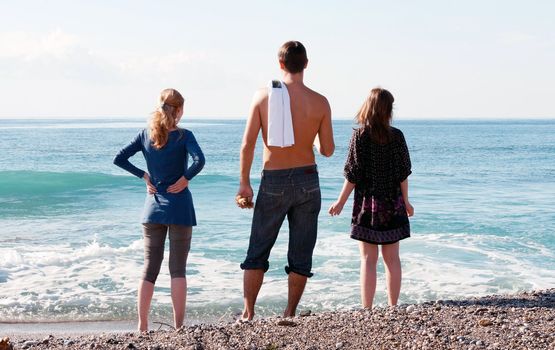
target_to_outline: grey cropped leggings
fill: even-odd
[[[185,277],[186,269],[186,263],[190,247],[192,232],[192,226],[143,223],[144,245],[144,269],[142,279],[151,283],[155,283],[160,270],[164,255],[164,250],[166,235],[169,230],[170,246],[169,267],[171,278]]]

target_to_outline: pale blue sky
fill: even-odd
[[[352,118],[371,88],[378,85],[389,89],[396,98],[396,118],[555,118],[555,67],[555,1],[332,1],[76,1],[0,1],[0,118],[51,117],[145,117],[154,109],[159,90],[168,87],[178,88],[186,98],[185,116],[193,118],[242,118],[246,115],[253,92],[271,79],[280,77],[276,56],[279,45],[288,40],[300,40],[308,48],[309,64],[304,76],[307,84],[328,97],[335,118]]]

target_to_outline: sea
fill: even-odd
[[[143,266],[143,240],[140,220],[146,191],[143,181],[113,165],[113,158],[146,124],[146,119],[105,119],[88,120],[0,120],[0,323],[134,320],[136,316],[136,292]],[[403,278],[400,303],[415,303],[441,299],[455,299],[555,287],[555,120],[395,120],[394,125],[402,130],[409,146],[413,172],[409,179],[411,201],[415,209],[411,224],[411,237],[400,244]],[[185,118],[180,125],[193,131],[206,156],[205,168],[190,184],[198,220],[187,265],[187,319],[207,322],[232,319],[242,308],[242,272],[239,266],[245,256],[249,238],[252,211],[239,209],[233,201],[238,188],[239,152],[245,120],[189,120]],[[315,312],[360,308],[358,244],[349,237],[352,197],[339,217],[328,216],[327,209],[338,196],[343,180],[343,168],[350,136],[355,125],[352,120],[338,120],[334,122],[336,150],[331,158],[317,157],[322,193],[318,238],[313,260],[313,276],[309,281],[298,309]],[[282,314],[287,298],[286,262],[288,233],[285,222],[270,258],[270,266],[257,302],[257,315],[268,316]],[[166,256],[156,285],[150,320],[171,321],[170,282]],[[375,306],[387,305],[384,267],[380,260]],[[260,180],[262,148],[259,140],[251,174],[255,193]],[[140,152],[130,160],[142,169],[146,166]]]

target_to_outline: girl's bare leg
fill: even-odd
[[[398,300],[400,292],[402,275],[401,266],[399,255],[399,242],[382,246],[382,254],[384,261],[386,269],[386,278],[388,297],[388,303],[390,306],[397,305]]]
[[[185,313],[186,298],[187,286],[186,278],[178,277],[180,278],[171,278],[171,293],[173,309],[174,319],[174,325],[176,329],[180,329],[183,324]]]
[[[363,242],[359,242],[359,246],[361,258],[360,269],[360,278],[361,300],[364,308],[372,308],[373,299],[375,294],[376,286],[376,269],[379,252],[377,244],[375,245]]]
[[[146,280],[142,280],[139,285],[138,292],[138,302],[137,304],[139,317],[138,330],[141,332],[148,331],[148,316],[152,298],[154,289],[154,284]]]

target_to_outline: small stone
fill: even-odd
[[[65,341],[64,339],[64,346],[69,346],[74,344],[75,343],[74,341],[70,339],[66,339]]]
[[[133,343],[129,343],[126,348],[129,349],[136,349],[135,345]]]
[[[300,316],[303,317],[310,316],[311,314],[311,310],[304,310],[300,312]]]
[[[479,341],[476,341],[476,345],[479,346],[485,345],[484,344],[481,340],[477,340]]]
[[[344,345],[343,342],[338,342],[337,344],[336,342],[335,348],[337,349],[341,349],[343,346]]]
[[[478,321],[478,325],[485,327],[490,326],[494,323],[493,322],[487,319],[482,319]]]
[[[37,341],[32,340],[28,340],[24,342],[22,346],[22,349],[28,349],[28,348],[39,344],[39,342]]]
[[[409,305],[406,309],[407,314],[408,313],[411,313],[415,311],[416,309],[417,308],[413,305]]]
[[[297,325],[295,322],[288,320],[285,319],[283,320],[278,321],[277,325],[282,326],[288,326],[293,327]]]

